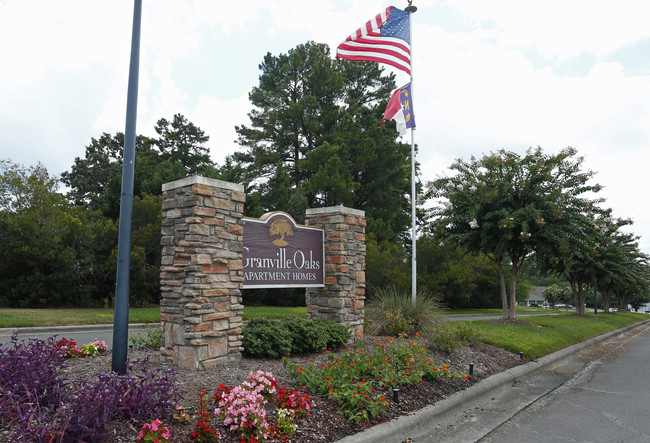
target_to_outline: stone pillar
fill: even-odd
[[[163,333],[162,355],[179,367],[198,370],[206,369],[225,362],[241,359],[242,345],[242,319],[243,309],[241,293],[243,282],[242,266],[244,186],[198,176],[194,176],[163,184],[163,200],[161,283],[161,322]]]
[[[325,288],[307,288],[306,293],[307,312],[310,318],[320,318],[326,320],[333,320],[347,326],[353,335],[363,335],[365,288],[365,258],[366,254],[365,237],[365,212],[345,207],[326,207],[328,208],[310,209],[306,211],[306,225],[323,227],[325,231]]]

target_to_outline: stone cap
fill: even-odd
[[[365,217],[365,211],[346,207],[342,206],[331,206],[333,207],[315,208],[309,208],[305,211],[307,216],[311,215],[324,214],[334,214],[343,213],[356,216]]]
[[[244,185],[224,181],[216,179],[199,176],[192,176],[162,184],[162,191],[166,191],[196,184],[205,185],[240,192],[244,192]]]

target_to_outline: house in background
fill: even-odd
[[[545,286],[536,286],[530,291],[528,300],[521,302],[516,302],[520,306],[527,306],[525,307],[535,306],[547,308],[549,305],[546,301],[544,296],[544,292],[546,288]]]

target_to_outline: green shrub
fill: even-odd
[[[280,322],[263,318],[256,318],[248,321],[243,327],[243,341],[244,353],[249,356],[275,359],[283,356],[291,352],[292,340],[289,330],[284,326]]]
[[[434,330],[444,322],[439,312],[443,309],[438,298],[426,290],[419,290],[416,295],[416,301],[414,305],[410,293],[402,291],[395,287],[389,287],[373,291],[365,310],[365,329],[369,334],[378,335],[397,335],[401,333],[411,334],[415,332],[424,332]]]
[[[437,328],[430,331],[428,334],[431,346],[439,350],[450,354],[456,349],[465,346],[475,346],[480,340],[480,334],[470,323],[461,322],[454,328],[445,323]]]
[[[415,321],[412,319],[407,319],[401,311],[391,311],[385,313],[386,321],[386,325],[384,328],[384,335],[397,336],[404,333],[408,334],[414,332],[415,325]]]
[[[469,322],[461,322],[457,324],[455,333],[458,338],[463,344],[465,346],[475,346],[481,341],[481,337],[479,331]]]
[[[327,347],[327,338],[326,330],[322,327],[320,322],[316,322],[306,318],[292,318],[282,320],[283,324],[287,327],[291,335],[292,342],[291,353],[300,353],[325,350]]]
[[[339,348],[348,342],[350,334],[346,326],[331,321],[315,320],[294,317],[275,320],[263,318],[250,319],[243,327],[244,340],[243,341],[244,353],[249,356],[274,359],[284,356],[288,353],[302,353],[320,351],[328,348]]]
[[[456,349],[463,346],[462,342],[458,338],[454,331],[446,324],[429,331],[428,335],[431,347],[450,354]]]
[[[350,332],[346,326],[330,320],[327,321],[317,319],[313,320],[315,324],[320,324],[324,332],[327,336],[327,340],[326,347],[329,348],[336,349],[342,347],[348,343],[351,335]]]

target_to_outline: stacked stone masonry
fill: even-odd
[[[325,288],[307,288],[306,294],[307,310],[310,317],[336,321],[347,326],[353,335],[363,335],[363,326],[365,295],[365,259],[366,255],[365,236],[365,212],[345,207],[327,207],[329,208],[308,209],[306,213],[306,225],[322,227],[325,231]]]
[[[241,288],[243,284],[242,259],[244,189],[241,185],[195,176],[163,184],[163,200],[161,283],[161,323],[163,331],[162,355],[179,367],[198,370],[206,369],[225,362],[241,359],[242,347],[242,318],[243,310]]]

